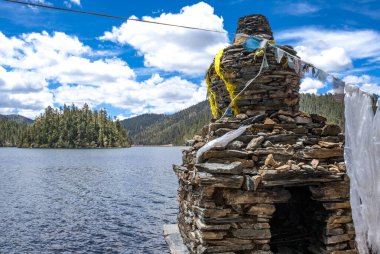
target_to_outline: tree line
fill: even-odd
[[[167,144],[184,145],[186,139],[191,139],[196,132],[209,123],[212,117],[208,102],[204,101],[172,115],[147,114],[120,121],[113,121],[107,114],[106,110],[93,111],[86,105],[79,109],[73,105],[64,107],[60,109],[46,108],[45,113],[36,119],[34,124],[28,126],[10,121],[0,120],[0,146],[39,147],[57,147],[68,148],[91,147],[128,147],[132,142],[137,145],[163,145]],[[344,106],[343,99],[331,94],[320,95],[310,94],[300,94],[300,110],[309,113],[315,113],[326,117],[328,122],[337,124],[344,128]],[[127,128],[129,135],[125,132]]]

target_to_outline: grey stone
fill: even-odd
[[[204,163],[196,164],[195,167],[201,172],[215,173],[226,174],[240,174],[242,171],[243,166],[244,166],[242,162],[237,161],[228,164],[214,163]]]
[[[260,146],[265,139],[263,136],[258,136],[260,137],[254,138],[249,142],[249,143],[246,148],[248,150],[254,150]]]

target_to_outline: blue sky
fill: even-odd
[[[74,103],[79,106],[86,102],[96,109],[103,107],[113,116],[124,118],[145,113],[161,113],[170,114],[206,99],[204,74],[216,53],[231,42],[238,18],[250,14],[263,14],[268,17],[277,43],[293,45],[302,58],[348,82],[356,84],[371,92],[380,93],[380,2],[371,0],[333,1],[322,0],[310,1],[251,1],[247,0],[189,1],[164,0],[160,1],[90,0],[28,0],[32,2],[128,17],[134,17],[163,22],[226,31],[229,35],[197,31],[102,18],[28,7],[8,3],[0,0],[0,114],[18,113],[33,118],[49,105],[59,106]],[[318,93],[330,90],[324,83],[306,78],[301,85],[301,91]]]

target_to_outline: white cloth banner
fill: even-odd
[[[345,135],[346,139],[345,146],[345,160],[348,174],[350,178],[350,198],[352,213],[356,234],[356,240],[358,248],[360,254],[379,253],[380,249],[380,114],[378,109],[375,115],[373,109],[373,102],[371,96],[362,91],[358,86],[346,85],[345,90]]]

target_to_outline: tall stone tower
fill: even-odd
[[[273,35],[267,19],[261,15],[251,15],[239,19],[236,35],[232,45],[224,49],[220,59],[220,66],[215,66],[215,61],[211,66],[207,74],[207,82],[209,85],[209,91],[215,98],[213,107],[217,110],[216,118],[220,117],[235,96],[246,86],[247,82],[259,73],[263,60],[263,56],[251,51],[245,50],[238,35],[246,35],[259,36],[271,40],[273,39]],[[265,111],[275,111],[282,110],[294,112],[298,112],[299,102],[299,94],[300,76],[292,69],[288,67],[286,58],[282,58],[282,62],[278,63],[275,56],[275,51],[273,47],[267,47],[266,52],[266,56],[268,68],[262,70],[261,74],[257,78],[233,103],[232,110],[235,115],[242,113],[252,117]],[[281,48],[290,53],[295,55],[296,53],[290,46],[282,46]]]
[[[252,35],[272,40],[273,35],[267,20],[263,15],[251,15],[239,19],[237,33],[233,44],[219,54],[219,60],[212,63],[207,75],[211,105],[215,119],[194,137],[195,142],[193,146],[183,152],[183,165],[173,167],[179,179],[178,197],[179,201],[178,225],[184,242],[190,253],[254,253],[259,254],[282,253],[355,253],[354,231],[349,200],[349,180],[346,174],[343,156],[343,147],[344,137],[339,126],[327,124],[325,118],[319,115],[307,114],[299,111],[299,95],[300,75],[289,64],[285,58],[278,62],[273,47],[267,47],[263,52],[247,50],[241,42],[240,38]],[[244,88],[247,82],[258,74],[265,56],[269,65],[238,98],[232,105],[232,112],[221,118],[233,98]],[[242,126],[247,126],[242,134],[227,144],[216,146],[210,145]],[[295,55],[294,49],[282,45],[282,49]],[[196,153],[206,146],[212,146],[200,155]]]

